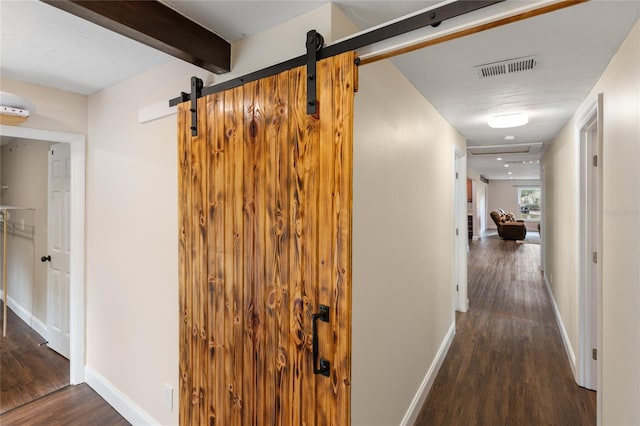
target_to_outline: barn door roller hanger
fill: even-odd
[[[181,98],[183,102],[191,101],[190,109],[191,115],[191,127],[190,125],[191,132],[194,137],[198,135],[198,130],[197,126],[198,120],[197,101],[202,95],[203,81],[197,77],[193,76],[191,79],[191,93],[181,92]]]
[[[318,53],[322,48],[324,44],[324,39],[322,35],[315,30],[312,30],[307,33],[306,47],[307,53],[307,115],[318,115],[317,87],[316,70],[316,66],[318,58]]]

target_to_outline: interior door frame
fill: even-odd
[[[463,312],[467,312],[469,308],[468,290],[467,263],[468,233],[467,226],[467,203],[466,184],[467,180],[466,163],[466,152],[458,146],[454,146],[453,151],[454,172],[453,175],[454,195],[453,200],[454,222],[453,237],[454,235],[454,275],[453,273],[454,280],[452,289],[454,296],[454,308],[458,311]]]
[[[70,246],[71,252],[70,265],[70,383],[74,385],[84,382],[85,351],[85,287],[84,278],[85,256],[85,137],[86,135],[23,127],[0,125],[0,135],[2,136],[41,141],[70,144],[71,158],[71,182],[70,221]]]
[[[602,129],[603,95],[598,93],[597,99],[582,115],[576,126],[577,134],[579,170],[579,251],[580,255],[579,272],[579,345],[578,376],[577,381],[579,385],[596,390],[601,382],[601,362],[596,362],[595,375],[592,371],[592,349],[595,348],[601,356],[600,348],[602,324],[602,309],[601,305],[602,295],[602,221]],[[592,158],[596,154],[598,159],[598,167],[593,167]],[[597,262],[593,262],[592,256],[595,250],[598,257]],[[593,193],[593,185],[596,186],[595,200],[589,195]],[[596,138],[588,138],[595,128]],[[595,328],[592,322],[595,318]],[[600,392],[597,399],[600,400]]]

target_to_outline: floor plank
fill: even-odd
[[[0,414],[69,385],[69,361],[45,345],[46,340],[19,318],[12,310],[8,308],[7,319],[7,336],[0,339]],[[0,328],[3,321],[0,317]]]
[[[573,378],[555,319],[553,309],[540,272],[540,245],[499,240],[495,235],[470,242],[468,269],[470,307],[468,313],[456,313],[456,335],[439,373],[414,425],[595,425],[596,393],[577,386]]]
[[[122,426],[130,424],[85,383],[77,386],[68,386],[55,392],[30,403],[14,409],[0,416],[0,425],[45,425],[49,426],[78,425]]]

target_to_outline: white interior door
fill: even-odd
[[[49,153],[48,173],[48,252],[50,259],[47,276],[47,327],[49,347],[69,359],[70,339],[70,233],[70,149],[68,144],[60,143],[51,146]]]

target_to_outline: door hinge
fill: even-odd
[[[593,264],[594,263],[598,263],[598,259],[597,252],[593,252],[592,257]]]
[[[597,350],[598,349],[594,348],[592,350],[592,358],[593,360],[597,360]]]
[[[457,171],[455,174],[455,178],[458,179],[459,178],[459,174]]]
[[[594,155],[593,158],[593,166],[596,167],[598,166],[598,155]]]
[[[459,231],[457,227],[455,231],[456,236],[460,235],[459,234]]]
[[[460,291],[459,290],[459,286],[457,284],[456,286],[456,292]]]

